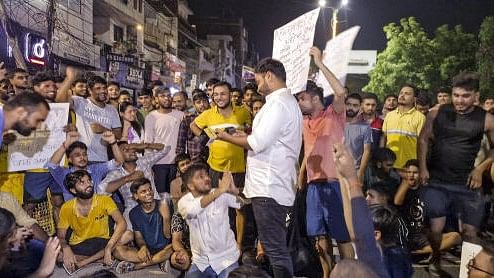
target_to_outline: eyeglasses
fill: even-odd
[[[469,271],[472,269],[489,275],[494,277],[494,273],[492,273],[477,267],[476,265],[475,267],[475,261],[473,257],[469,262],[468,261],[467,267]]]

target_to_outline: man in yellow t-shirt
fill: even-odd
[[[190,125],[192,132],[198,137],[204,129],[209,129],[214,134],[215,130],[225,130],[230,133],[243,132],[246,126],[252,124],[251,114],[247,109],[242,106],[231,105],[231,87],[229,83],[223,81],[214,85],[213,90],[213,101],[216,105],[200,114]],[[219,181],[222,177],[224,172],[231,172],[236,186],[241,189],[244,187],[245,179],[245,167],[246,161],[245,152],[243,148],[222,140],[214,140],[209,147],[209,154],[208,163],[210,167],[209,175],[211,179],[212,187],[218,187]],[[253,215],[251,206],[244,206],[241,210],[237,210],[236,221],[236,225],[231,228],[236,228],[237,234],[237,243],[242,247],[254,247],[254,242],[243,242],[244,234],[251,234],[254,225],[246,225],[246,223],[253,222]]]
[[[125,220],[110,196],[94,195],[94,190],[90,174],[84,170],[79,170],[67,175],[64,181],[65,186],[75,197],[75,198],[63,204],[60,214],[60,220],[58,224],[58,235],[63,251],[63,259],[64,267],[70,275],[75,270],[90,263],[98,261],[102,259],[105,264],[112,265],[112,252],[115,251],[113,255],[119,259],[123,260],[127,259],[119,256],[123,251],[124,247],[117,244],[127,226]],[[116,225],[113,233],[110,237],[109,216],[115,221]],[[66,235],[69,228],[73,231],[68,242],[66,240]]]
[[[246,125],[251,125],[252,121],[249,111],[243,107],[231,105],[231,85],[227,82],[221,82],[214,85],[213,90],[213,100],[216,105],[200,114],[191,124],[191,130],[198,137],[202,132],[206,128],[213,132],[217,129],[226,129],[230,132],[235,132],[238,130],[244,130]],[[229,171],[233,173],[235,183],[237,187],[243,187],[245,175],[245,153],[242,147],[220,140],[214,140],[209,147],[209,154],[208,163],[211,169],[210,174],[213,187],[217,187],[223,172]]]

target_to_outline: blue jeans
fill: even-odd
[[[278,204],[273,198],[257,197],[252,199],[252,204],[258,233],[258,237],[270,262],[273,272],[275,278],[293,277],[293,266],[291,257],[287,245],[287,234],[286,219],[289,207]]]
[[[238,268],[238,262],[236,262],[231,265],[222,271],[218,275],[210,266],[207,268],[202,272],[199,269],[195,264],[192,264],[185,277],[188,278],[228,278],[230,272],[231,272],[237,268]]]

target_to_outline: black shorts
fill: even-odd
[[[480,189],[476,190],[472,190],[465,185],[455,185],[432,182],[426,187],[423,197],[423,200],[425,204],[426,212],[429,218],[434,218],[445,217],[453,214],[458,215],[462,222],[478,228],[482,220],[484,212],[484,200]]]
[[[408,237],[408,250],[413,251],[422,249],[430,244],[429,242],[426,234],[424,230],[424,233],[410,233]]]
[[[88,257],[92,256],[105,248],[109,240],[110,239],[98,238],[92,238],[84,241],[80,243],[73,245],[70,246],[72,251],[75,255],[87,256]]]

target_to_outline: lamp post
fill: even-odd
[[[327,8],[332,9],[331,29],[331,38],[332,38],[336,37],[337,33],[337,26],[339,22],[338,19],[338,14],[340,9],[348,4],[348,0],[342,0],[340,5],[341,6],[337,7],[326,6],[327,3],[326,0],[319,0],[319,2],[318,3],[321,8]]]

